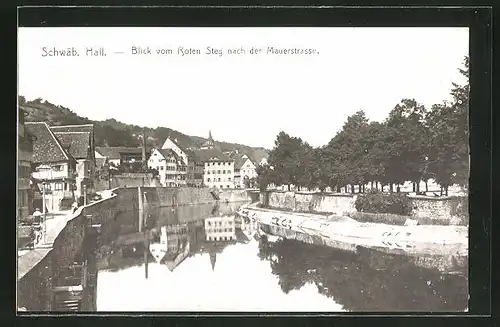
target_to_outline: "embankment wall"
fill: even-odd
[[[23,307],[30,311],[39,311],[50,310],[51,300],[51,291],[53,284],[59,277],[62,268],[69,266],[74,262],[75,255],[80,251],[86,234],[91,224],[100,224],[104,227],[112,225],[108,223],[113,221],[121,210],[130,210],[135,204],[130,199],[131,194],[125,192],[126,197],[122,198],[118,195],[92,203],[78,209],[73,216],[55,239],[51,250],[21,278],[18,281],[18,307]],[[87,217],[87,215],[92,215],[91,221]]]
[[[76,254],[81,250],[87,232],[91,224],[101,224],[101,236],[112,235],[116,224],[112,224],[122,212],[129,211],[138,212],[139,208],[138,201],[139,192],[137,187],[128,187],[113,189],[114,196],[87,205],[78,209],[54,241],[52,248],[38,263],[34,263],[32,268],[18,280],[18,307],[23,307],[30,311],[50,310],[52,282],[58,279],[62,268],[71,265],[74,261]],[[179,188],[141,187],[141,191],[145,196],[145,205],[152,207],[179,205],[211,204],[216,202],[208,188]],[[246,190],[226,190],[218,192],[221,201],[229,200],[229,202],[250,201],[251,197]]]
[[[270,191],[261,193],[260,200],[261,204],[270,208],[281,209],[302,212],[331,213],[341,215],[345,215],[356,211],[355,207],[356,195],[344,194],[329,194],[307,193],[292,192]],[[448,220],[452,217],[461,216],[468,216],[467,197],[459,197],[455,196],[449,197],[434,197],[410,196],[413,206],[412,216],[420,218],[435,220]]]
[[[158,179],[154,178],[152,174],[138,173],[125,173],[118,175],[113,175],[109,181],[102,179],[94,182],[95,190],[100,191],[117,188],[128,188],[141,186],[142,187],[162,187]]]
[[[215,203],[216,201],[212,193],[213,190],[208,188],[196,188],[184,187],[178,188],[156,187],[143,187],[142,191],[145,195],[146,202],[153,207],[156,206],[165,207],[172,206],[193,205]],[[236,202],[251,201],[252,199],[251,193],[245,190],[231,189],[227,189],[223,190],[215,190],[216,193],[221,201]],[[137,194],[137,188],[129,188],[125,189],[119,189],[124,193],[131,192]],[[255,194],[252,198],[256,199]]]

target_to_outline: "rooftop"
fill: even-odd
[[[249,158],[246,154],[242,153],[238,153],[234,158],[235,164],[235,169],[240,169],[242,168],[244,164]]]
[[[54,133],[56,137],[59,141],[63,148],[68,149],[69,153],[76,159],[81,159],[89,157],[89,149],[91,145],[91,132],[54,132]]]
[[[184,160],[179,156],[171,149],[157,149],[157,150],[164,158],[173,157],[174,157],[177,162],[182,165],[185,165]]]
[[[215,148],[210,148],[212,149],[201,149],[193,150],[193,153],[195,157],[198,161],[204,162],[213,161],[232,161],[231,159],[220,150]]]
[[[268,152],[262,149],[255,149],[252,154],[251,156],[251,160],[257,165],[261,162],[263,158],[268,159],[269,155]]]
[[[50,127],[52,131],[57,132],[86,132],[93,133],[94,131],[94,125],[92,124],[82,124],[80,125],[68,125],[52,126]]]
[[[141,154],[142,152],[142,147],[96,147],[95,150],[100,154],[105,157],[109,159],[119,159],[121,158],[121,154]]]
[[[49,127],[46,122],[26,122],[25,126],[29,133],[35,138],[33,142],[33,163],[46,163],[66,161],[70,159],[68,155],[63,148],[59,141]]]

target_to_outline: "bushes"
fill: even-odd
[[[377,191],[373,191],[366,194],[362,194],[358,196],[355,202],[355,207],[358,212],[379,213],[402,215],[411,215],[412,209],[412,202],[405,193],[393,193],[385,194]]]

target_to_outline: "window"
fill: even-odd
[[[225,174],[226,172],[226,170],[223,170],[222,173]]]
[[[63,166],[61,165],[57,165],[52,167],[54,171],[61,171],[63,170]]]
[[[157,156],[157,153],[154,153],[154,156]]]
[[[221,190],[223,187],[223,185],[220,185]]]
[[[218,178],[219,183],[221,180],[221,178]],[[222,189],[222,186],[221,187]]]
[[[231,178],[229,176],[228,181],[231,181]]]
[[[217,170],[217,173],[220,174],[222,172],[219,170]]]
[[[156,168],[158,170],[160,170],[158,165]]]
[[[210,182],[211,181],[210,178],[207,178],[207,182]]]
[[[230,185],[227,185],[227,188],[230,188]]]
[[[164,166],[160,166],[160,170],[164,170]]]

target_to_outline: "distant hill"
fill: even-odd
[[[141,145],[142,141],[141,137],[143,129],[141,126],[125,124],[114,119],[109,119],[102,121],[96,121],[80,116],[72,111],[68,108],[58,105],[53,104],[45,100],[39,98],[32,101],[26,101],[24,97],[19,96],[19,106],[29,113],[25,121],[44,121],[51,125],[94,124],[95,128],[95,138],[96,146],[129,146],[133,147]],[[199,147],[208,139],[196,136],[188,136],[178,131],[165,127],[151,128],[145,127],[148,146],[160,147],[168,136],[175,138],[182,144],[186,146]],[[261,148],[255,148],[245,145],[225,142],[215,140],[222,151],[233,151],[237,150],[248,154],[252,156],[256,155],[261,157],[263,153],[268,153],[268,150]]]

